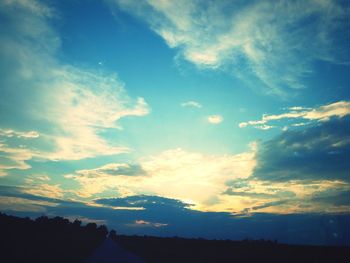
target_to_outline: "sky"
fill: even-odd
[[[0,6],[0,209],[5,213],[27,216],[60,216],[105,224],[127,234],[241,239],[248,238],[267,238],[289,243],[318,244],[350,244],[350,101],[350,6],[347,1],[335,0],[220,1],[204,0],[69,0],[2,0]]]

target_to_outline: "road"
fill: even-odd
[[[97,248],[91,257],[86,261],[83,263],[145,263],[142,259],[126,250],[119,245],[114,241],[109,238],[107,238],[101,245],[101,246]]]

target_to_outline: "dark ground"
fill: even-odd
[[[117,254],[124,250],[124,255],[129,254],[128,258],[134,258],[138,256],[142,261],[151,263],[194,262],[211,262],[215,263],[226,262],[277,262],[281,263],[288,262],[305,262],[309,263],[316,262],[350,262],[350,247],[297,246],[281,244],[272,241],[256,240],[234,241],[174,238],[165,238],[141,236],[118,236],[110,235],[108,247],[115,247],[110,244],[112,239],[116,240],[118,249],[110,254]],[[47,262],[54,263],[73,263],[85,262],[100,254],[99,250],[105,242],[109,230],[104,226],[97,227],[93,222],[83,227],[79,221],[70,222],[69,220],[59,217],[52,218],[40,217],[35,220],[10,216],[0,213],[0,262],[9,263],[33,263]],[[95,262],[104,263],[97,259]]]
[[[144,237],[130,236],[118,236],[118,241],[123,247],[144,259],[146,262],[155,263],[165,262],[169,263],[174,262],[210,262],[214,263],[225,262],[277,262],[281,263],[288,262],[306,262],[310,263],[331,262],[350,262],[350,247],[331,247],[309,246],[298,246],[279,244],[269,241],[229,241],[193,239],[171,238]]]

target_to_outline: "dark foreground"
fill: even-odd
[[[35,220],[10,216],[0,213],[0,262],[7,263],[39,263],[43,262],[48,263],[77,263],[85,261],[93,252],[105,239],[108,232],[105,226],[98,227],[93,223],[82,226],[80,221],[76,220],[72,222],[61,217],[50,218],[44,217],[40,217]]]
[[[97,262],[102,263],[107,262],[103,258],[111,258],[102,251],[106,251],[117,258],[123,251],[125,260],[129,258],[128,262],[139,262],[138,259],[143,262],[155,263],[188,262],[211,262],[215,263],[226,262],[304,262],[349,262],[350,256],[350,247],[291,246],[269,241],[254,241],[250,240],[242,241],[231,241],[173,238],[142,237],[136,236],[118,236],[110,235],[107,244],[108,229],[104,226],[97,227],[93,222],[83,227],[79,221],[70,222],[69,220],[59,217],[53,218],[41,217],[35,220],[10,216],[0,213],[0,262],[10,263],[15,262],[26,262],[30,263],[51,262],[71,263]],[[117,246],[113,246],[112,238],[117,241]],[[111,248],[117,250],[110,252]]]
[[[350,247],[329,247],[307,246],[298,246],[279,244],[269,241],[231,241],[209,240],[193,239],[171,238],[143,237],[131,236],[118,236],[118,242],[131,252],[141,257],[147,262],[157,263],[164,262],[211,262],[215,263],[222,262],[252,262],[256,263],[265,262],[294,262],[298,263],[303,262],[314,263],[327,262],[349,262],[350,258]]]

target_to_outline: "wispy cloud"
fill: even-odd
[[[184,107],[189,107],[198,108],[202,108],[202,106],[199,102],[193,101],[189,101],[181,103],[181,106]]]
[[[43,159],[58,160],[76,160],[103,155],[111,155],[130,151],[127,146],[117,145],[104,137],[102,133],[108,129],[122,130],[118,120],[127,116],[146,116],[150,111],[149,107],[143,98],[130,98],[125,90],[124,83],[120,81],[115,73],[98,71],[64,64],[58,58],[61,41],[60,37],[51,25],[52,19],[57,19],[55,10],[46,6],[44,2],[19,0],[15,1],[7,1],[0,3],[0,15],[5,18],[0,28],[6,28],[1,35],[0,48],[0,67],[5,75],[0,81],[1,88],[8,96],[0,97],[0,102],[7,114],[18,120],[27,131],[20,131],[15,127],[2,123],[6,128],[0,129],[0,135],[4,139],[1,144],[1,149],[13,163],[5,166],[15,168],[24,169],[30,166],[25,162],[35,157]],[[20,148],[8,143],[15,138],[22,139],[37,138],[38,142],[35,148],[26,141]],[[16,93],[10,91],[16,88]]]
[[[1,155],[0,160],[1,160],[0,167],[0,176],[4,176],[8,174],[7,170],[16,169],[25,170],[31,168],[31,166],[25,162],[27,161],[38,155],[37,153],[33,151],[26,148],[20,147],[9,147],[9,146],[2,143],[0,143],[0,151]]]
[[[337,1],[326,0],[322,1],[259,1],[240,2],[234,1],[205,1],[187,0],[175,1],[167,0],[163,1],[145,0],[141,1],[131,0],[109,0],[108,2],[115,3],[123,10],[131,13],[147,21],[152,29],[165,40],[169,47],[178,49],[178,56],[195,64],[200,68],[216,69],[221,68],[231,68],[235,75],[241,77],[249,83],[254,78],[260,82],[252,85],[265,86],[270,93],[282,94],[289,89],[298,89],[304,87],[303,79],[313,71],[312,65],[314,61],[319,60],[336,63],[349,62],[348,44],[335,40],[333,35],[339,33],[348,35],[349,9]]]
[[[220,115],[209,115],[207,119],[209,123],[214,124],[219,124],[224,120],[222,116]]]
[[[53,16],[54,13],[52,9],[41,3],[35,0],[4,0],[3,2],[3,6],[13,8],[13,7],[17,7],[25,9],[29,11],[37,16],[44,17],[49,17]]]
[[[315,108],[291,107],[289,112],[284,113],[280,114],[274,114],[272,115],[264,114],[260,120],[257,120],[239,123],[239,127],[242,128],[249,126],[252,126],[259,129],[264,129],[265,127],[268,129],[273,127],[267,124],[271,122],[286,119],[292,120],[295,119],[299,121],[302,119],[309,121],[316,121],[320,122],[327,121],[333,117],[342,118],[350,114],[350,101],[337,101],[339,102],[332,103]],[[308,123],[298,122],[291,125],[293,126],[303,126]]]
[[[56,102],[55,107],[52,107],[40,117],[50,122],[58,128],[61,133],[55,134],[51,137],[56,145],[56,150],[48,155],[51,159],[79,159],[101,155],[116,154],[129,151],[126,147],[120,146],[115,146],[112,142],[108,142],[98,134],[105,129],[122,129],[117,123],[121,118],[128,116],[143,116],[149,113],[149,107],[143,98],[139,98],[135,101],[128,97],[125,91],[124,86],[114,75],[103,75],[68,67],[68,68],[59,71],[56,77],[59,94],[53,94],[56,98],[49,98]]]

